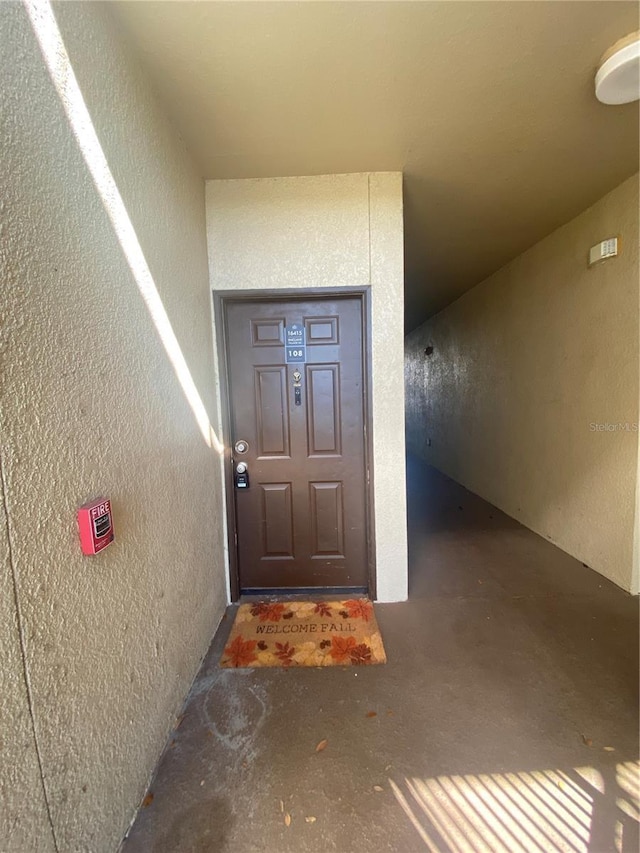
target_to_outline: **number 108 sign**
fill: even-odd
[[[306,347],[305,332],[304,328],[297,324],[294,324],[286,328],[286,332],[285,359],[286,363],[302,363],[306,362]]]

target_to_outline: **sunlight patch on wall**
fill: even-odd
[[[591,767],[576,768],[568,771],[554,770],[405,779],[406,793],[391,779],[390,786],[398,803],[413,825],[427,850],[437,853],[543,853],[550,850],[560,853],[588,853],[597,849],[611,849],[623,853],[637,847],[640,800],[640,762],[628,762],[602,771]]]
[[[50,75],[64,108],[69,123],[113,227],[140,293],[201,432],[207,445],[221,454],[224,449],[213,428],[165,309],[129,216],[108,164],[77,81],[49,0],[22,0],[28,15]]]

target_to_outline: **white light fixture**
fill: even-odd
[[[595,95],[603,104],[616,105],[631,102],[640,98],[640,30],[619,40],[603,55],[595,80]]]

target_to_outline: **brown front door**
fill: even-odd
[[[354,296],[268,301],[225,301],[226,350],[233,472],[239,589],[368,588],[365,429],[365,374],[363,360],[363,298]]]

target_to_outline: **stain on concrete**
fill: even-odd
[[[228,833],[235,820],[227,798],[213,797],[198,803],[177,815],[158,847],[165,853],[212,853],[212,851],[223,851],[231,849],[227,844]]]

